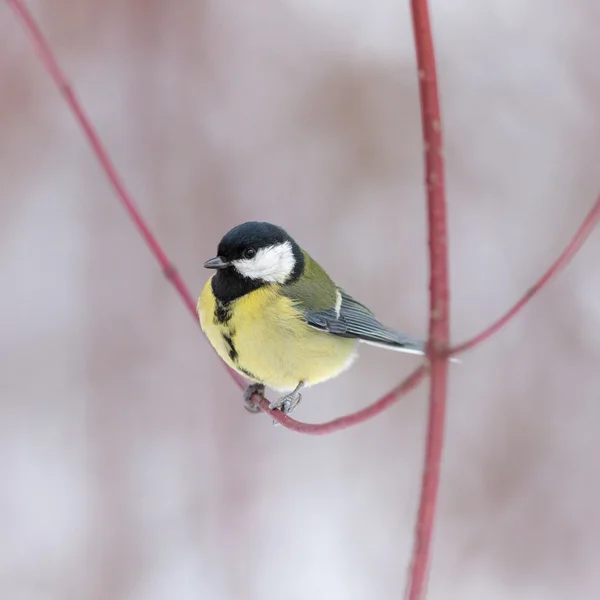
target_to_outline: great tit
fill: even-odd
[[[397,332],[381,324],[371,311],[334,283],[325,271],[281,227],[265,222],[246,222],[231,229],[220,241],[216,257],[205,262],[203,267],[217,271],[205,284],[197,303],[197,310],[202,330],[218,354],[227,364],[252,382],[244,392],[244,405],[251,413],[260,411],[250,399],[253,393],[264,394],[265,386],[287,394],[270,403],[270,409],[279,409],[289,415],[301,399],[300,389],[336,377],[354,362],[360,342],[409,353],[424,354],[425,343]]]

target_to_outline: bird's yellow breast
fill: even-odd
[[[221,358],[230,366],[248,378],[280,391],[292,390],[301,380],[307,385],[315,384],[336,376],[351,364],[355,356],[356,340],[331,335],[309,327],[290,299],[279,294],[279,285],[266,285],[225,305],[216,301],[209,278],[198,300],[197,309],[202,329]]]

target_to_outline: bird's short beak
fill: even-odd
[[[230,263],[224,260],[219,256],[210,259],[203,264],[204,268],[213,269],[223,269],[228,267]]]

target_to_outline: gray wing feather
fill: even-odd
[[[368,343],[392,347],[399,349],[404,348],[408,351],[423,352],[425,347],[424,343],[399,333],[381,324],[370,310],[353,298],[343,290],[338,288],[341,295],[341,303],[337,312],[335,308],[318,311],[305,310],[305,317],[309,325],[319,330],[343,337],[355,338]]]

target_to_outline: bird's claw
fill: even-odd
[[[265,385],[256,383],[248,386],[244,393],[244,407],[249,413],[256,414],[262,411],[261,410],[260,407],[252,401],[252,397],[255,393],[260,395],[262,399],[264,397]]]
[[[302,399],[302,395],[298,392],[293,392],[289,394],[271,402],[269,406],[269,410],[279,410],[286,415],[290,415],[296,408]],[[272,424],[276,426],[280,424],[275,420],[274,419]]]
[[[303,396],[299,393],[291,393],[287,395],[275,400],[270,403],[269,408],[271,410],[280,410],[286,414],[290,414],[298,406]]]

